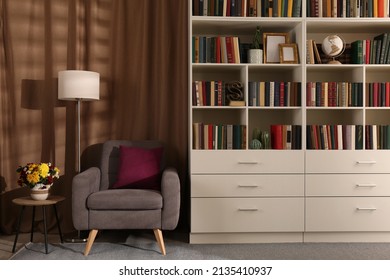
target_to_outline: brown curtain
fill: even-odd
[[[83,102],[81,106],[81,149],[85,154],[90,147],[110,139],[123,139],[142,140],[157,139],[165,142],[168,164],[178,169],[182,182],[183,210],[186,196],[188,127],[187,120],[187,58],[188,6],[187,1],[167,0],[145,0],[141,1],[125,0],[0,0],[0,140],[1,232],[10,234],[14,229],[19,208],[12,204],[12,198],[28,194],[27,190],[17,186],[16,167],[27,162],[53,162],[61,169],[61,177],[53,187],[53,192],[67,198],[59,207],[61,220],[65,233],[73,230],[71,218],[71,183],[76,171],[76,102],[57,101],[57,83],[58,71],[68,69],[89,70],[99,72],[101,76],[100,101]],[[28,222],[21,228],[28,231],[30,226]],[[51,228],[55,229],[52,216]],[[88,163],[82,162],[82,166],[87,167]]]

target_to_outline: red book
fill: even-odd
[[[370,64],[370,51],[371,41],[369,40],[365,40],[366,44],[366,57],[365,62],[366,64]]]
[[[384,7],[385,3],[384,2],[386,1],[382,0],[378,0],[378,17],[384,17],[385,15],[385,11],[384,13],[385,8]]]
[[[285,86],[284,82],[280,82],[279,93],[279,106],[285,106]]]
[[[378,82],[374,82],[373,85],[373,107],[377,107],[378,105],[379,97],[378,99],[379,95],[379,86]]]
[[[235,63],[233,47],[233,38],[231,37],[226,37],[226,48],[228,63]]]
[[[385,106],[388,107],[390,106],[390,82],[386,82],[385,85]]]
[[[216,37],[216,63],[220,63],[222,62],[221,59],[221,43],[220,39],[221,41],[220,37]]]
[[[213,136],[214,132],[214,125],[209,124],[208,127],[208,149],[213,149],[214,135]]]
[[[274,149],[283,149],[283,125],[271,125],[271,148]]]

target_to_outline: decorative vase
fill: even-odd
[[[30,191],[30,195],[33,200],[45,200],[48,198],[49,194],[50,186],[52,185],[36,184]]]
[[[261,140],[263,149],[271,149],[271,144],[270,133],[268,131],[264,131],[263,133],[262,131]]]
[[[248,62],[254,64],[262,64],[263,62],[263,50],[259,49],[249,49],[247,54],[248,58]]]

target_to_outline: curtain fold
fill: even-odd
[[[17,166],[28,162],[53,161],[61,170],[61,177],[53,187],[53,193],[67,197],[59,209],[65,233],[73,230],[71,218],[71,183],[76,171],[76,103],[57,100],[58,71],[68,69],[89,70],[99,72],[101,76],[100,101],[82,102],[81,111],[81,151],[87,150],[89,146],[104,142],[109,139],[121,139],[140,140],[157,139],[166,142],[167,163],[178,169],[182,180],[184,194],[187,177],[187,105],[187,85],[188,81],[187,66],[187,1],[163,0],[128,1],[124,0],[41,0],[0,0],[0,24],[1,29],[0,40],[0,172],[2,197],[0,226],[3,233],[13,232],[18,209],[9,201],[15,196],[20,196],[21,190],[16,184],[17,176],[15,170]],[[27,222],[21,229],[28,231],[30,226]],[[54,218],[51,227],[55,230]],[[89,163],[82,162],[85,168]]]

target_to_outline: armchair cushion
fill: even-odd
[[[132,189],[121,189],[115,190],[106,190],[93,193],[88,197],[87,202],[87,207],[92,210],[152,210],[161,209],[163,205],[162,196],[160,192],[152,190]]]
[[[148,149],[137,147],[132,147],[120,146],[120,157],[119,168],[116,181],[111,188],[115,189],[122,188],[151,189],[160,190],[161,171],[160,167],[163,150],[163,147]]]

